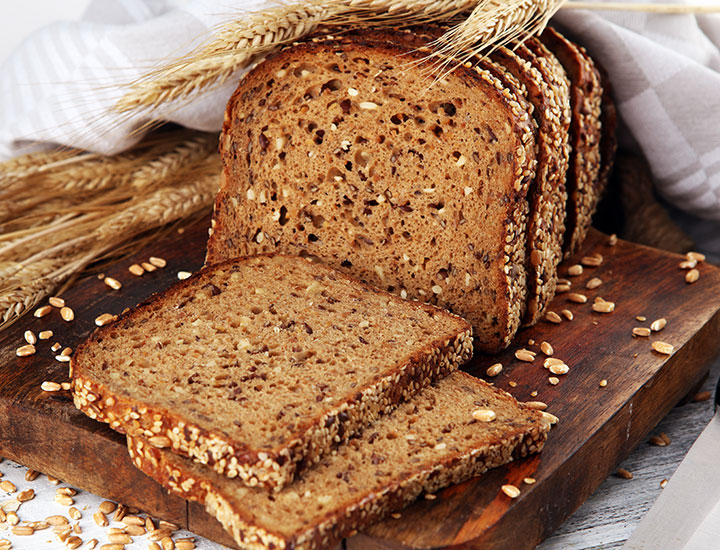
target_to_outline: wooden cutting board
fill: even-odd
[[[570,310],[575,318],[556,324],[544,321],[519,333],[513,348],[496,357],[477,357],[465,369],[481,377],[492,363],[502,362],[504,369],[492,382],[523,400],[542,400],[559,419],[542,453],[441,491],[435,500],[422,500],[402,512],[401,518],[384,521],[346,540],[349,550],[453,547],[498,550],[531,549],[567,518],[685,394],[692,390],[720,349],[720,268],[701,263],[699,281],[688,285],[678,265],[682,257],[621,241],[610,247],[607,236],[593,231],[575,259],[562,265],[561,276],[584,255],[599,253],[605,259],[600,267],[586,267],[582,275],[571,277],[574,291],[588,295],[587,304],[572,303],[565,294],[558,295],[550,308],[555,311]],[[67,379],[67,363],[57,362],[49,348],[55,341],[74,348],[95,328],[94,319],[103,312],[117,313],[176,281],[178,270],[193,271],[201,266],[208,225],[207,219],[146,248],[137,257],[114,264],[106,273],[123,282],[122,290],[112,290],[94,276],[79,282],[63,296],[75,313],[75,321],[63,322],[57,310],[40,320],[28,315],[0,335],[0,455],[59,478],[78,487],[160,516],[224,544],[231,543],[218,524],[199,507],[170,495],[131,465],[123,437],[75,410],[68,392],[45,393],[39,386],[45,380],[61,382]],[[571,369],[556,385],[551,385],[538,348],[546,340]],[[36,355],[19,359],[15,354],[26,330],[53,330],[54,338],[39,342]],[[167,259],[167,267],[137,278],[126,267],[152,255]],[[664,316],[668,326],[649,338],[631,336],[632,327],[645,326]],[[590,307],[596,295],[617,304],[614,313],[593,313]],[[513,352],[521,346],[539,353],[533,364],[515,360]],[[662,340],[676,347],[672,356],[663,356],[651,350],[652,340]],[[507,482],[522,488],[520,497],[512,501],[499,490]],[[603,280],[601,287],[587,291],[584,286],[592,276]],[[537,480],[532,486],[522,482],[527,476]]]

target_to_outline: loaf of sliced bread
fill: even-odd
[[[457,483],[530,453],[541,451],[550,425],[541,413],[519,404],[510,395],[464,373],[456,372],[424,389],[405,403],[309,469],[294,483],[274,494],[244,485],[216,474],[208,468],[151,445],[141,438],[128,437],[130,454],[136,466],[170,490],[186,498],[202,502],[242,548],[313,550],[328,547],[355,529],[359,529],[408,504],[424,492],[432,493],[452,483]]]
[[[191,457],[230,477],[238,477],[248,484],[279,488],[290,481],[298,468],[318,460],[322,454],[433,381],[452,372],[472,355],[471,327],[462,319],[430,305],[407,301],[356,281],[335,270],[308,259],[277,255],[244,258],[207,268],[156,296],[114,322],[95,331],[76,351],[70,364],[75,407],[127,435],[146,437],[151,444]]]
[[[564,252],[565,257],[572,255],[583,241],[591,224],[592,217],[600,198],[601,185],[600,181],[602,125],[601,116],[603,91],[600,75],[592,60],[585,50],[568,39],[555,29],[547,27],[540,38],[544,45],[550,50],[563,66],[571,84],[571,100],[572,118],[570,128],[570,141],[572,149],[567,181],[568,200]]]
[[[436,304],[466,317],[473,326],[479,349],[492,352],[506,347],[518,328],[526,305],[526,243],[527,193],[535,172],[534,121],[524,100],[487,68],[459,66],[435,83],[425,53],[399,41],[382,43],[363,36],[317,39],[273,54],[245,77],[229,102],[220,144],[224,165],[208,248],[208,265],[239,255],[273,251],[311,256],[398,295]]]

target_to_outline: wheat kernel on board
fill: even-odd
[[[530,485],[534,484],[536,481],[536,479],[531,477],[525,477],[523,480],[524,483]]]
[[[635,319],[640,322],[644,322],[648,319],[644,316],[636,316]]]
[[[558,284],[556,287],[556,294],[558,294],[568,292],[571,288],[571,286],[566,284]]]
[[[35,491],[32,489],[27,489],[18,493],[17,497],[16,497],[19,502],[26,502],[32,500],[35,496]]]
[[[61,515],[51,515],[53,516],[46,517],[45,520],[47,523],[53,526],[59,526],[66,525],[69,523],[68,519]]]
[[[161,268],[162,268],[166,267],[167,263],[165,259],[158,257],[151,256],[149,259],[149,263],[156,267]]]
[[[524,403],[526,404],[525,405],[531,408],[536,410],[543,411],[547,409],[547,404],[541,401],[528,401]]]
[[[599,382],[599,386],[602,387],[606,387],[608,383],[609,382],[605,379],[603,379]]]
[[[16,486],[10,481],[8,480],[3,480],[0,484],[0,490],[1,490],[8,493],[15,493],[17,490]]]
[[[569,367],[565,364],[561,364],[563,365],[552,365],[549,367],[549,371],[553,374],[559,376],[567,374],[569,371]]]
[[[70,322],[74,320],[74,312],[70,307],[66,306],[65,306],[60,309],[60,314],[63,320],[67,322]]]
[[[520,361],[527,362],[533,362],[535,358],[535,354],[528,350],[524,349],[519,349],[521,350],[516,350],[515,354],[515,358]]]
[[[665,447],[668,444],[661,437],[657,435],[653,435],[649,440],[649,443],[655,446]]]
[[[65,306],[65,300],[59,297],[57,297],[53,296],[48,299],[50,305],[57,308],[61,308]]]
[[[34,315],[37,319],[43,317],[51,312],[52,308],[51,306],[47,305],[43,306],[42,306],[35,310]]]
[[[111,288],[115,290],[120,290],[122,286],[122,284],[116,279],[112,277],[105,277],[103,280],[106,285]]]
[[[517,498],[520,494],[520,490],[515,486],[510,484],[506,484],[501,487],[502,492],[507,496],[512,499]]]
[[[133,265],[129,266],[128,271],[132,274],[137,276],[141,276],[143,275],[145,271],[140,265],[136,264],[131,264]]]
[[[187,279],[188,278],[193,274],[187,271],[179,271],[177,274],[178,279],[183,280]]]
[[[707,257],[703,254],[698,252],[691,251],[686,254],[686,258],[689,260],[694,260],[698,262],[704,262],[706,258]]]
[[[620,468],[616,471],[616,475],[624,479],[633,479],[633,474],[627,470],[622,468]]]
[[[571,265],[568,269],[568,275],[573,276],[577,276],[582,275],[583,271],[583,266],[579,264]]]
[[[615,308],[615,304],[613,302],[603,301],[597,301],[592,306],[592,311],[599,313],[609,313],[613,312]]]
[[[152,264],[148,262],[141,262],[141,267],[146,271],[150,273],[151,273],[157,270],[157,267]]]
[[[567,309],[562,309],[564,310],[561,310],[562,315],[568,320],[571,321],[574,319],[574,315],[571,311]]]
[[[696,269],[691,269],[686,273],[685,278],[686,283],[691,284],[696,282],[699,278],[700,274],[698,270]]]
[[[37,343],[37,338],[35,334],[32,330],[26,330],[23,335],[25,340],[27,344],[33,345]]]
[[[679,263],[678,266],[680,269],[684,269],[687,270],[692,269],[696,267],[698,262],[695,260],[686,260],[684,261]]]
[[[569,293],[567,296],[568,300],[577,303],[583,304],[587,302],[587,298],[584,294],[578,293]]]
[[[711,396],[711,392],[707,391],[703,391],[695,394],[693,398],[694,403],[695,402],[703,402],[709,400]]]
[[[618,240],[618,239],[617,235],[613,233],[609,238],[608,241],[608,246],[614,246],[617,244]]]
[[[43,331],[38,332],[38,338],[41,340],[46,340],[52,337],[53,335],[53,331],[51,330],[47,330]]]
[[[39,472],[31,469],[28,469],[25,473],[24,478],[26,481],[31,482],[35,480],[39,475]]]
[[[41,384],[41,388],[43,391],[50,392],[56,392],[61,390],[61,385],[58,383],[50,381],[45,381]]]
[[[60,355],[55,355],[55,359],[60,362],[70,362],[70,357],[69,355],[65,355],[59,354]]]
[[[36,349],[34,345],[30,344],[25,345],[21,346],[16,349],[16,355],[19,357],[24,357],[32,355],[36,353]]]
[[[651,333],[651,330],[645,327],[633,327],[632,332],[633,336],[644,337],[649,337]]]
[[[664,355],[668,355],[672,354],[674,350],[674,346],[668,343],[661,341],[656,341],[652,343],[652,348],[657,352]]]
[[[14,535],[19,536],[30,536],[34,534],[34,529],[28,525],[14,525],[11,530]]]

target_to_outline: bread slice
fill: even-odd
[[[185,498],[202,502],[242,548],[312,550],[328,547],[355,529],[359,529],[408,504],[424,492],[432,493],[452,483],[457,483],[530,453],[541,451],[550,426],[541,413],[519,404],[510,395],[464,373],[456,372],[423,390],[410,401],[403,404],[307,471],[293,484],[274,494],[244,486],[214,473],[207,468],[150,445],[144,439],[128,438],[130,454],[136,466],[170,490]],[[476,419],[478,409],[494,411],[495,420],[487,422]]]
[[[379,43],[359,37],[340,37],[299,44],[273,55],[247,74],[228,104],[220,147],[224,165],[207,254],[208,265],[238,255],[275,251],[316,256],[326,263],[395,294],[436,304],[467,317],[473,326],[479,349],[492,352],[506,347],[519,326],[526,299],[525,247],[528,188],[535,172],[533,119],[510,90],[487,69],[458,67],[428,90],[433,78],[424,53],[398,42]]]
[[[533,52],[522,45],[515,45],[513,50],[498,48],[489,59],[473,57],[468,60],[472,64],[486,70],[501,81],[506,89],[534,118],[535,155],[537,162],[534,178],[529,187],[526,255],[527,289],[524,324],[531,325],[541,318],[548,304],[554,296],[557,267],[561,259],[567,197],[565,181],[569,157],[568,141],[570,118],[569,84],[561,67],[563,82],[558,86],[545,76]],[[343,37],[360,35],[364,41],[401,43],[411,48],[427,51],[430,42],[442,36],[449,28],[435,25],[421,25],[402,30],[384,29],[363,29],[347,31]]]
[[[555,29],[547,27],[540,37],[541,41],[557,58],[563,66],[571,83],[571,97],[572,119],[570,129],[570,141],[572,149],[567,181],[567,187],[569,199],[567,209],[566,232],[564,243],[564,256],[568,257],[575,252],[584,239],[590,226],[592,217],[600,198],[600,187],[599,174],[601,162],[600,144],[602,132],[601,123],[601,111],[603,90],[599,74],[592,60],[584,49],[570,41]]]
[[[532,113],[537,125],[536,149],[537,169],[528,195],[529,211],[527,234],[527,263],[528,281],[527,304],[524,320],[524,325],[532,325],[542,318],[547,306],[554,296],[558,265],[561,259],[565,225],[567,195],[565,185],[569,156],[568,138],[570,121],[564,118],[563,111],[569,107],[568,85],[557,87],[543,71],[539,61],[533,52],[520,43],[513,49],[499,48],[492,54],[491,59],[502,65],[523,84],[527,98],[533,107]]]
[[[230,477],[238,476],[248,484],[277,488],[289,482],[300,465],[318,460],[333,444],[342,441],[437,378],[447,375],[472,355],[471,327],[463,319],[426,304],[409,302],[363,284],[309,259],[277,255],[245,258],[204,269],[94,333],[73,355],[71,370],[75,406],[92,418],[109,423],[112,428],[130,435],[145,436],[153,444],[193,458]]]

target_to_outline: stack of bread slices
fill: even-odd
[[[325,263],[397,295],[438,305],[470,320],[479,350],[492,353],[507,347],[520,326],[538,322],[554,295],[558,263],[581,245],[611,168],[615,147],[615,112],[606,82],[586,51],[551,28],[511,49],[501,48],[487,58],[463,62],[431,55],[430,42],[443,34],[443,28],[426,26],[407,30],[354,30],[319,36],[273,54],[246,75],[228,104],[220,147],[224,166],[206,258],[209,264],[246,254],[276,252],[316,257]]]
[[[129,451],[137,467],[182,497],[202,502],[243,548],[323,549],[392,511],[397,511],[423,493],[431,493],[543,448],[552,417],[517,402],[512,396],[456,369],[473,355],[471,328],[465,320],[433,306],[405,300],[364,284],[312,260],[294,256],[260,255],[235,259],[206,268],[98,330],[76,350],[71,362],[74,403],[82,412],[127,435]]]
[[[615,116],[608,88],[587,53],[552,29],[513,48],[467,62],[432,55],[428,44],[445,30],[429,26],[403,30],[346,30],[334,36],[320,35],[271,55],[246,75],[228,104],[221,144],[224,167],[208,246],[206,268],[96,331],[71,359],[75,407],[126,435],[134,464],[172,491],[205,504],[242,547],[322,549],[417,498],[543,448],[552,417],[518,403],[510,395],[456,369],[473,355],[473,341],[484,352],[506,348],[520,325],[538,321],[554,294],[558,262],[581,244],[613,161]]]

